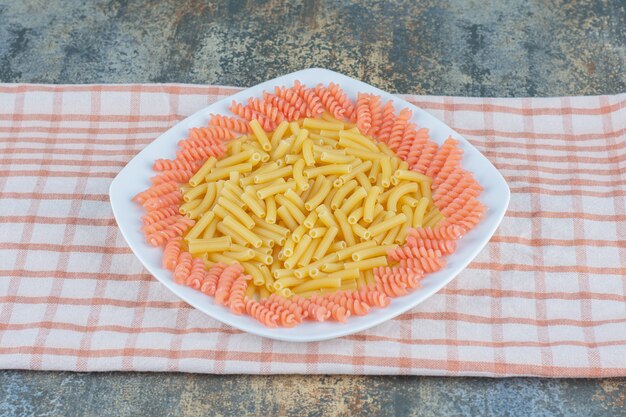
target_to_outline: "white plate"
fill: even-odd
[[[147,269],[164,285],[180,298],[211,317],[236,328],[257,335],[279,340],[301,342],[325,340],[359,332],[393,318],[412,308],[434,294],[449,282],[473,260],[489,240],[502,220],[509,202],[510,192],[505,180],[493,165],[465,139],[442,122],[418,107],[365,83],[326,69],[311,68],[286,75],[249,88],[202,109],[171,128],[156,139],[129,162],[115,178],[110,187],[110,199],[115,217],[124,237],[135,254]],[[210,113],[229,114],[228,107],[232,100],[244,102],[250,97],[261,97],[264,90],[273,90],[274,86],[291,85],[296,79],[309,86],[333,82],[339,84],[353,101],[358,92],[375,93],[387,100],[393,100],[396,111],[406,106],[413,111],[412,122],[430,130],[431,139],[440,145],[449,135],[456,139],[464,152],[462,166],[472,172],[484,189],[480,199],[488,208],[482,221],[459,241],[456,252],[447,257],[447,266],[434,274],[429,274],[421,281],[422,287],[406,296],[394,298],[387,308],[374,308],[366,316],[350,317],[346,323],[330,322],[306,322],[293,328],[268,328],[246,315],[239,316],[231,313],[229,309],[213,303],[213,298],[191,288],[176,284],[172,278],[172,273],[161,266],[162,249],[148,246],[140,229],[143,209],[130,200],[134,195],[150,186],[149,178],[154,175],[151,167],[157,158],[174,158],[177,142],[186,137],[190,128],[203,126],[208,123]]]

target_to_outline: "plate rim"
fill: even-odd
[[[500,225],[508,208],[511,195],[509,186],[503,176],[487,157],[472,145],[470,141],[439,119],[417,106],[404,99],[361,81],[340,73],[328,69],[313,67],[286,74],[243,89],[236,93],[225,97],[202,108],[171,126],[156,137],[130,160],[118,173],[109,185],[109,197],[114,217],[122,235],[135,256],[154,278],[180,299],[201,312],[222,323],[247,333],[276,340],[292,342],[308,342],[328,340],[360,332],[392,319],[406,312],[437,293],[469,265],[484,248]],[[349,318],[346,323],[330,322],[331,329],[322,331],[320,335],[294,332],[294,328],[268,328],[250,318],[251,324],[243,325],[235,318],[242,318],[223,306],[215,306],[220,309],[215,313],[185,294],[188,290],[197,291],[175,283],[171,278],[167,279],[160,276],[163,272],[145,260],[143,255],[135,245],[129,231],[120,224],[123,199],[117,200],[118,185],[128,173],[157,142],[190,120],[208,114],[212,108],[241,96],[254,94],[250,90],[262,89],[267,90],[270,86],[287,84],[289,79],[295,79],[312,73],[320,73],[329,76],[340,85],[346,81],[390,99],[394,99],[394,105],[403,105],[413,110],[413,119],[418,114],[434,120],[455,134],[455,138],[460,138],[463,145],[482,157],[481,165],[487,165],[492,174],[497,174],[493,179],[505,192],[496,211],[489,214],[492,224],[485,232],[482,243],[470,247],[469,252],[456,268],[456,272],[449,272],[449,276],[430,288],[427,293],[421,292],[419,288],[402,297],[392,298],[392,302],[401,298],[405,298],[410,301],[398,311],[390,311],[386,308],[373,310],[366,316]],[[175,151],[164,149],[160,156],[166,159],[165,153]],[[437,144],[444,141],[431,137]],[[473,228],[464,237],[472,235]],[[152,249],[143,241],[145,248]],[[212,301],[213,297],[202,296]],[[126,205],[135,204],[129,200]],[[447,265],[440,272],[446,272]],[[453,257],[454,253],[446,258]],[[380,312],[374,315],[373,311]],[[360,319],[359,323],[353,323]]]

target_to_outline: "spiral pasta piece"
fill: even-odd
[[[271,105],[279,110],[284,116],[287,121],[293,121],[299,119],[304,112],[306,112],[306,104],[303,102],[301,102],[304,106],[297,107],[288,101],[276,95],[265,92],[263,96],[265,101]]]
[[[190,138],[183,140],[179,141],[178,146],[183,149],[189,149],[201,147],[210,147],[217,146],[222,142],[213,138],[201,137],[197,137],[195,138]]]
[[[244,300],[245,308],[245,312],[252,317],[264,325],[268,327],[274,328],[278,326],[278,315],[272,311],[266,306],[261,304],[255,300],[245,296]]]
[[[454,147],[450,152],[450,153],[445,161],[443,166],[439,172],[434,178],[433,182],[433,186],[437,187],[445,181],[460,165],[463,153],[461,149]]]
[[[396,150],[397,155],[402,159],[407,161],[412,145],[416,142],[417,134],[415,127],[412,123],[407,123],[402,134],[402,137],[399,144]]]
[[[205,127],[195,128],[190,129],[189,135],[189,139],[206,139],[213,140],[213,143],[220,143],[226,140],[234,138],[235,135],[228,129],[224,127],[214,125],[210,125]]]
[[[453,240],[433,239],[427,238],[417,238],[410,235],[407,239],[407,245],[426,248],[427,249],[438,250],[443,255],[448,255],[452,253],[456,250],[456,242]],[[448,219],[441,223],[444,224]]]
[[[420,270],[426,273],[431,273],[435,272],[439,270],[445,266],[445,261],[441,258],[420,257],[418,258],[414,258],[404,259],[400,260],[400,266],[404,267],[408,269]]]
[[[282,86],[284,87],[275,87],[275,96],[283,100],[298,111],[302,117],[303,114],[309,117],[312,115],[308,109],[307,103],[300,95],[297,88],[289,88]]]
[[[372,117],[370,108],[369,104],[370,96],[369,94],[359,93],[357,98],[356,109],[356,119],[357,127],[362,134],[366,134],[370,129],[372,125]]]
[[[167,170],[169,171],[164,171],[150,179],[153,185],[159,185],[165,183],[172,182],[181,183],[185,183],[195,174],[191,171],[185,170]]]
[[[271,131],[275,129],[276,123],[266,116],[254,110],[249,106],[244,106],[243,104],[233,101],[231,106],[229,109],[231,112],[244,119],[248,121],[254,120],[254,119],[258,120],[262,128],[266,131]]]
[[[168,217],[150,224],[146,226],[144,226],[143,230],[145,234],[149,234],[166,229],[173,224],[178,222],[185,217],[179,214],[175,214],[175,215]]]
[[[322,84],[318,84],[315,88],[314,91],[317,96],[325,109],[337,119],[340,119],[344,118],[345,110],[339,101],[335,97],[331,91]]]
[[[330,317],[338,321],[343,322],[347,321],[351,314],[345,307],[327,298],[320,296],[316,293],[311,297],[311,301],[316,304],[323,307],[330,312]]]
[[[293,315],[295,320],[299,323],[309,316],[309,312],[303,308],[304,307],[293,300],[287,299],[278,295],[274,293],[269,296],[266,300],[259,301],[266,306],[271,310],[275,312],[279,309],[277,308],[280,307]]]
[[[324,321],[330,317],[331,313],[325,306],[317,304],[311,299],[306,299],[297,295],[296,295],[290,300],[298,305],[307,313],[307,317],[317,321]]]
[[[184,285],[191,271],[192,265],[192,255],[188,252],[181,252],[179,255],[173,276],[176,283]]]
[[[215,294],[215,303],[220,304],[227,305],[232,286],[237,278],[242,274],[243,268],[238,264],[232,264],[224,269],[222,273],[219,278]]]
[[[233,282],[228,299],[228,306],[232,312],[238,315],[242,314],[244,312],[245,308],[244,298],[248,283],[252,278],[250,275],[241,275]]]
[[[447,138],[434,156],[426,172],[426,175],[432,178],[436,178],[442,168],[448,159],[452,151],[459,142],[451,137]]]
[[[216,145],[193,148],[183,149],[177,152],[177,159],[189,161],[202,161],[202,162],[210,157],[219,157],[223,155],[225,151],[224,145],[220,144],[221,145]]]
[[[205,277],[206,273],[204,262],[201,258],[193,258],[190,272],[184,284],[194,289],[199,290]]]
[[[467,200],[473,197],[477,197],[481,192],[482,188],[470,175],[466,175],[444,196],[438,197],[437,205],[442,208],[442,212],[444,215],[453,213],[454,211],[459,209]]]
[[[221,275],[227,265],[223,263],[216,263],[209,269],[205,277],[201,286],[200,291],[205,294],[210,296],[214,296],[217,289],[218,282]]]
[[[340,103],[341,106],[344,110],[344,117],[352,122],[356,122],[356,110],[350,99],[347,96],[347,95],[339,85],[332,82],[330,82],[328,86],[328,91],[332,94],[336,101]]]
[[[383,119],[383,107],[381,103],[381,97],[377,95],[371,95],[368,104],[369,108],[369,112],[371,116],[371,125],[368,131],[364,133],[370,136],[376,136],[378,133],[381,127]]]
[[[201,163],[199,162],[191,162],[184,160],[179,160],[177,159],[173,160],[161,159],[157,159],[152,167],[156,171],[186,170],[194,172],[200,167]]]
[[[407,154],[405,159],[409,165],[411,167],[415,165],[419,159],[420,154],[421,155],[426,144],[430,140],[429,135],[429,130],[423,128],[416,131],[412,140]]]
[[[431,228],[427,228],[409,229],[408,234],[409,236],[413,236],[417,238],[423,238],[449,240],[455,240],[461,237],[462,233],[461,229],[453,225],[448,226]]]
[[[180,241],[181,243],[181,237],[175,237],[167,241],[165,246],[162,263],[164,268],[172,271],[175,269],[181,250]]]
[[[337,292],[339,293],[329,294],[325,295],[325,297],[337,305],[341,306],[348,312],[352,315],[360,315],[358,316],[366,315],[371,309],[370,305],[363,301],[357,298],[353,297],[351,292]]]
[[[406,109],[401,110],[398,116],[397,116],[391,129],[389,139],[387,143],[389,148],[393,151],[397,151],[402,141],[407,125],[412,113],[410,110],[405,108]]]
[[[281,304],[277,302],[269,303],[265,303],[261,302],[263,306],[276,315],[277,320],[277,324],[283,327],[293,327],[301,322],[295,314],[287,308]]]
[[[407,259],[421,257],[437,258],[441,257],[441,251],[437,250],[429,249],[424,247],[414,246],[405,246],[403,247],[399,247],[393,250],[390,250],[387,255],[389,260],[398,261],[403,259]]]
[[[248,106],[253,110],[266,117],[273,122],[279,123],[283,121],[285,117],[281,110],[274,106],[270,103],[266,101],[253,98],[248,99]]]
[[[157,197],[153,197],[145,200],[142,204],[145,209],[149,211],[155,210],[176,204],[177,205],[181,202],[182,198],[182,194],[179,189]]]
[[[160,246],[166,243],[170,239],[176,237],[181,236],[195,223],[193,220],[183,217],[176,222],[170,225],[166,228],[146,235],[146,240],[150,245],[155,246]]]
[[[169,182],[158,185],[155,185],[142,192],[138,193],[132,200],[142,204],[147,200],[151,198],[155,198],[169,193],[178,189],[178,184],[174,182]]]
[[[209,121],[209,125],[214,126],[218,126],[236,133],[249,133],[250,129],[248,123],[244,120],[234,117],[230,117],[221,115],[217,115],[211,114],[211,117]]]
[[[418,173],[425,174],[428,168],[431,163],[433,158],[437,151],[438,147],[434,142],[427,142],[424,147],[417,161],[411,168]]]
[[[147,214],[143,216],[142,221],[143,219],[144,226],[146,226],[169,217],[179,214],[178,205],[172,205],[163,207],[147,212]]]
[[[396,118],[395,112],[392,100],[385,103],[382,109],[382,118],[377,138],[381,142],[388,143],[392,128],[395,122]]]
[[[319,98],[313,89],[307,88],[297,88],[296,90],[301,99],[306,102],[307,106],[307,110],[306,111],[307,117],[314,117],[319,115],[324,112],[324,107]]]
[[[437,207],[442,208],[444,207],[458,195],[458,193],[453,195],[451,194],[460,181],[464,181],[464,184],[468,185],[472,183],[473,181],[470,174],[458,168],[450,173],[450,174],[443,183],[439,184],[433,191],[433,200]],[[460,192],[463,189],[459,189]]]
[[[402,296],[408,294],[408,287],[403,281],[400,275],[391,271],[386,271],[382,275],[380,271],[376,271],[375,276],[378,282],[376,287],[375,287],[377,291],[385,294],[390,297],[397,297]]]
[[[380,307],[387,307],[390,303],[390,298],[384,293],[376,289],[376,286],[369,286],[371,287],[362,288],[358,290],[350,292],[350,296],[354,299],[366,303],[371,306]]]

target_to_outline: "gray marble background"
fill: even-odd
[[[307,1],[303,2],[237,1],[206,2],[185,0],[144,1],[24,0],[0,0],[0,82],[59,83],[110,83],[175,82],[248,86],[285,73],[312,66],[326,67],[363,80],[391,92],[442,95],[497,96],[533,96],[611,94],[626,92],[626,1],[453,0],[393,1]],[[188,415],[293,415],[326,416],[336,415],[433,416],[439,415],[588,416],[625,415],[626,379],[582,380],[329,376],[220,376],[183,374],[71,373],[0,371],[0,416],[43,415],[57,416]]]

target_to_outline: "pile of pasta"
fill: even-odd
[[[233,102],[230,109],[235,116],[212,115],[207,126],[191,129],[189,137],[180,141],[176,159],[155,161],[151,187],[133,198],[148,211],[143,218],[143,231],[149,244],[164,247],[163,266],[173,271],[174,280],[214,297],[214,302],[228,307],[235,314],[247,314],[267,326],[294,326],[306,320],[346,320],[350,315],[366,315],[371,308],[388,306],[391,297],[401,296],[418,287],[424,275],[445,267],[445,256],[456,250],[456,241],[479,222],[486,208],[477,198],[483,189],[461,165],[462,152],[454,138],[447,138],[441,146],[431,141],[427,129],[419,129],[411,122],[408,108],[396,113],[391,100],[385,103],[376,95],[360,94],[354,104],[336,83],[309,88],[297,81],[292,87],[278,87],[259,98],[250,98],[246,104]]]

